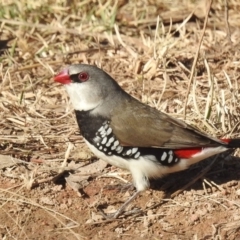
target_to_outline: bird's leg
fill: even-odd
[[[110,219],[115,219],[119,217],[130,203],[140,194],[140,191],[136,191],[121,207],[114,213],[108,214],[106,214],[102,212],[102,215],[105,217],[103,218]]]
[[[130,203],[140,194],[140,191],[136,191],[121,207],[114,213],[113,218],[116,218],[123,213],[123,212]]]

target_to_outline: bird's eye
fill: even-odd
[[[82,82],[84,82],[88,80],[89,78],[89,74],[86,72],[81,72],[80,74],[79,72],[78,79]]]

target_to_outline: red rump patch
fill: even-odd
[[[179,158],[190,158],[194,155],[202,151],[203,148],[190,148],[188,149],[184,149],[174,150],[175,155]]]
[[[219,139],[222,141],[226,143],[228,143],[232,140],[230,139]]]
[[[201,152],[203,148],[190,148],[188,149],[184,149],[174,150],[175,155],[179,158],[190,158],[194,155]],[[228,144],[230,143],[232,139],[219,139],[222,141]]]

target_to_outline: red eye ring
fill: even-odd
[[[84,82],[88,80],[89,78],[89,74],[86,72],[80,72],[78,76],[79,81]]]

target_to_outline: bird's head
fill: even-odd
[[[74,64],[76,65],[71,65],[64,69],[54,77],[54,81],[64,84],[68,93],[72,103],[75,110],[82,111],[90,111],[95,109],[101,106],[104,102],[109,101],[114,101],[116,94],[122,90],[119,86],[107,73],[95,66],[83,64]]]

